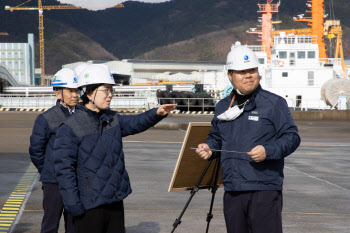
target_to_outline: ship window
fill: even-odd
[[[298,59],[305,59],[305,51],[298,51]]]
[[[314,71],[308,71],[308,86],[314,86]]]
[[[315,51],[308,51],[307,55],[308,57],[308,58],[312,59],[316,57]]]
[[[282,59],[287,59],[287,52],[285,51],[280,51],[279,54],[279,58]]]
[[[263,58],[258,58],[259,64],[265,64],[265,59]]]
[[[282,77],[288,77],[288,72],[282,72]]]

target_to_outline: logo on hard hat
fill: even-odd
[[[249,57],[250,56],[246,55],[244,57],[244,63],[246,63],[250,62]]]
[[[89,78],[89,74],[88,73],[84,75],[84,78]]]
[[[53,82],[60,82],[62,81],[58,78],[60,77],[54,76]]]
[[[75,81],[72,83],[77,83],[78,81],[78,80],[75,76],[73,80]]]

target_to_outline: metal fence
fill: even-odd
[[[219,99],[207,98],[167,98],[145,97],[116,96],[112,99],[110,107],[113,109],[150,109],[162,104],[173,103],[177,103],[177,109],[183,111],[214,111],[215,106]],[[50,108],[55,105],[57,99],[55,95],[40,95],[27,97],[12,95],[0,95],[0,108],[36,108],[41,109],[46,108]],[[295,110],[296,109],[306,111],[310,109],[327,110],[332,108],[326,105],[323,100],[315,99],[311,100],[301,99],[286,99],[289,107]],[[350,103],[348,105],[350,108]]]
[[[177,109],[183,111],[203,111],[201,112],[208,111],[213,111],[215,110],[215,106],[218,101],[218,100],[211,98],[158,98],[158,104],[162,105],[163,104],[177,104]]]

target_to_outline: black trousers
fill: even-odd
[[[123,201],[111,204],[102,206],[92,209],[88,210],[82,215],[74,218],[74,222],[75,228],[77,233],[125,233],[124,210]]]
[[[61,195],[59,191],[58,184],[50,183],[42,183],[43,197],[43,203],[44,215],[42,221],[41,229],[41,233],[56,233],[58,232],[60,220],[63,212],[65,224],[65,233],[75,233],[73,222],[73,217],[69,214],[64,211],[63,201]]]
[[[282,197],[282,191],[249,191],[245,192],[225,192],[224,197],[224,212],[226,225],[228,233],[282,233],[282,219],[281,215],[283,202]]]

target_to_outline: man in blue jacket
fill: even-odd
[[[138,133],[146,130],[162,120],[168,112],[174,109],[175,104],[164,105],[135,116],[128,116],[120,115],[110,109],[113,92],[114,79],[107,66],[94,64],[87,67],[79,76],[79,87],[84,105],[79,108],[76,113],[60,126],[55,143],[53,155],[60,190],[66,210],[74,216],[74,223],[77,233],[125,233],[123,200],[132,192],[129,177],[125,167],[122,137]]]
[[[282,97],[261,89],[258,70],[259,62],[253,51],[246,47],[238,45],[233,47],[227,58],[227,70],[231,82],[235,88],[229,96],[219,102],[216,107],[211,130],[205,143],[199,145],[196,151],[201,158],[205,159],[214,158],[220,156],[225,191],[224,198],[224,211],[227,233],[282,233],[282,195],[284,158],[292,153],[298,148],[300,141],[297,128],[294,122],[286,102]],[[232,152],[213,153],[210,149],[223,150]]]
[[[42,220],[41,233],[57,233],[59,228],[59,224],[63,209],[63,205],[62,198],[59,192],[57,181],[54,170],[54,165],[52,153],[58,127],[62,123],[73,113],[78,102],[78,80],[74,71],[64,68],[57,72],[53,79],[52,85],[58,98],[55,106],[44,113],[38,116],[35,122],[30,140],[30,144],[29,151],[31,159],[41,175],[43,194],[43,203],[44,215]],[[72,221],[72,216],[64,211],[65,227],[66,233],[75,233]]]

